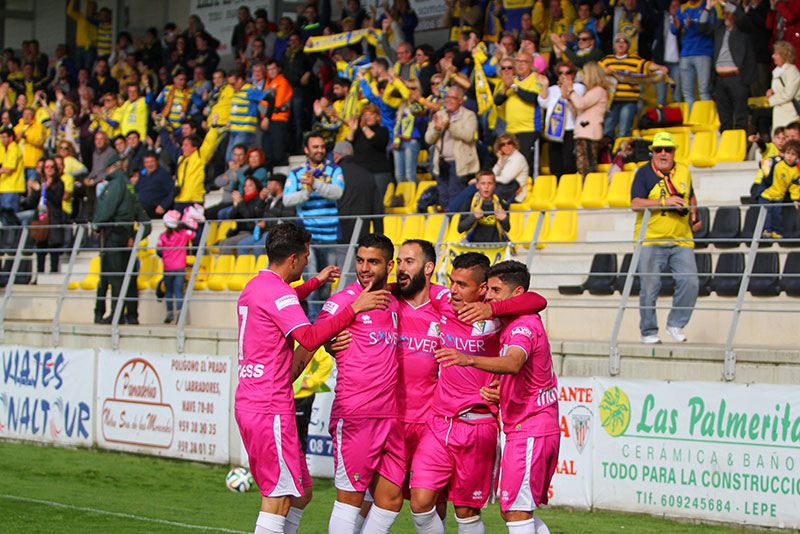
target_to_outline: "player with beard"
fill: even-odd
[[[557,379],[553,369],[549,342],[539,314],[531,314],[518,317],[505,324],[500,338],[502,347],[499,358],[464,354],[451,348],[442,348],[435,355],[444,370],[454,365],[470,367],[501,375],[500,407],[506,439],[502,454],[500,486],[501,511],[511,534],[542,534],[550,532],[543,521],[532,514],[535,509],[548,502],[549,485],[557,465],[560,436],[557,395]],[[502,301],[524,293],[529,286],[530,275],[524,264],[514,261],[504,261],[490,268],[487,274],[487,302]]]
[[[410,485],[412,515],[419,534],[444,534],[443,526],[436,516],[435,505],[438,494],[447,486],[449,500],[453,502],[459,534],[482,534],[486,531],[479,512],[490,497],[498,434],[496,416],[498,407],[486,401],[480,392],[494,381],[496,375],[472,368],[452,366],[441,369],[431,406],[433,415],[427,424],[412,462]],[[489,259],[480,253],[469,252],[454,258],[450,278],[450,306],[441,307],[440,346],[477,356],[496,356],[499,351],[500,321],[488,318],[489,313],[503,315],[520,302],[483,303],[486,290],[486,273],[489,267]],[[534,293],[523,293],[518,298],[535,304],[523,313],[539,312],[547,305],[545,299]]]
[[[398,513],[393,511],[394,504],[384,497],[398,492],[405,478],[404,443],[398,417],[396,388],[398,372],[397,348],[398,302],[393,296],[387,309],[357,315],[350,328],[352,339],[350,346],[336,354],[338,372],[329,428],[333,439],[333,453],[337,494],[329,524],[329,534],[350,533],[354,531],[366,490],[370,488],[375,503],[366,522],[380,525],[388,521],[389,527]],[[340,308],[350,305],[364,292],[385,289],[388,276],[394,265],[392,241],[380,234],[367,234],[359,240],[356,255],[357,281],[330,298],[323,307],[316,324],[320,324],[332,319]]]

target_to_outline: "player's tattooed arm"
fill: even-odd
[[[347,330],[343,330],[330,343],[326,345],[326,349],[332,356],[336,357],[339,352],[346,350],[349,346],[352,340],[352,334]]]
[[[491,317],[516,316],[539,313],[546,308],[547,303],[546,299],[537,293],[529,291],[503,301],[498,301],[490,303],[471,303],[464,305],[459,314],[459,318],[462,322],[471,323],[490,319]]]
[[[444,368],[454,365],[474,367],[481,370],[497,374],[517,374],[526,360],[527,356],[524,350],[516,346],[510,346],[504,357],[491,357],[467,355],[450,348],[441,348],[436,351],[435,355],[438,363]]]
[[[310,351],[298,344],[294,351],[291,370],[292,374],[292,382],[294,382],[303,372],[313,357],[316,351]]]

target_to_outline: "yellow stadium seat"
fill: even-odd
[[[609,171],[611,165],[609,164],[598,164],[596,165],[597,169],[597,172],[608,172],[608,169]]]
[[[630,207],[631,193],[631,186],[635,173],[631,171],[619,171],[613,175],[608,192],[607,200],[610,207],[625,208]]]
[[[608,194],[608,176],[606,173],[597,172],[587,174],[583,186],[580,198],[580,205],[585,208],[602,208],[607,206],[607,202],[606,198]]]
[[[394,195],[395,188],[395,184],[391,181],[388,185],[383,198],[384,207],[387,208],[391,205],[391,202]]]
[[[258,257],[255,268],[256,272],[259,272],[263,270],[266,270],[268,265],[268,257],[266,254],[262,254],[258,256]]]
[[[758,97],[748,97],[748,107],[751,108],[769,107],[768,101],[766,96],[762,96]]]
[[[227,280],[227,288],[232,291],[242,291],[248,282],[256,275],[255,263],[255,257],[252,255],[239,255],[236,259],[233,271],[235,273]]]
[[[426,190],[432,186],[437,186],[436,180],[422,180],[418,181],[414,197],[410,206],[411,210],[409,213],[415,213],[419,201],[421,197]]]
[[[716,132],[712,131],[700,131],[695,134],[690,151],[689,160],[691,164],[696,167],[713,167],[716,161],[715,157],[717,144],[716,139]]]
[[[155,255],[148,256],[141,260],[140,265],[139,273],[137,277],[137,286],[139,290],[145,290],[150,288],[150,283],[157,269],[157,264],[160,263],[160,258]]]
[[[528,216],[524,238],[527,243],[533,241],[538,220],[540,216],[543,217],[542,222],[542,226],[538,237],[537,248],[544,248],[544,241],[550,233],[550,221],[551,217],[549,212],[532,212]]]
[[[394,243],[401,239],[403,218],[402,216],[385,216],[383,219],[383,223],[384,229],[383,234],[387,237]]]
[[[429,172],[418,172],[417,175],[417,182],[419,183],[427,181],[435,181],[431,173]]]
[[[139,256],[140,261],[144,258],[148,256],[157,254],[155,248],[148,248],[148,238],[143,238],[140,242],[138,253],[138,258]]]
[[[208,289],[216,291],[221,291],[226,289],[228,281],[232,275],[234,267],[234,255],[219,255],[212,271],[209,277],[208,282]]]
[[[555,199],[555,206],[560,209],[575,209],[579,207],[579,199],[582,188],[582,177],[578,174],[566,174],[561,176],[558,187]]]
[[[743,130],[726,130],[721,133],[718,150],[716,156],[716,162],[735,162],[744,161],[746,155],[747,147],[746,132]]]
[[[390,207],[387,209],[387,213],[397,213],[401,214],[413,212],[415,207],[413,203],[416,192],[416,182],[400,182],[396,187],[394,197],[402,196],[403,201],[403,205],[398,207]]]
[[[214,244],[216,244],[223,240],[227,238],[227,233],[231,230],[235,230],[237,226],[237,222],[232,220],[225,220],[220,222],[217,232],[216,239]]]
[[[87,290],[95,290],[99,282],[99,277],[101,264],[100,257],[98,256],[91,259],[88,272],[85,278],[79,282],[69,282],[68,287],[70,289],[77,289],[79,288]]]
[[[457,214],[452,216],[452,218],[448,226],[447,232],[444,239],[444,242],[449,243],[459,243],[465,238],[467,234],[458,232],[458,224],[461,218],[461,214]]]
[[[542,212],[537,211],[526,214],[517,212],[511,214],[509,238],[515,243],[517,247],[529,247],[534,237],[538,218]],[[546,236],[549,230],[549,224],[550,220],[549,213],[546,213],[540,233],[539,240]],[[515,219],[514,215],[520,216]]]
[[[218,228],[218,222],[209,222],[209,229],[206,240],[206,247],[209,247],[216,243],[216,239]],[[202,230],[199,226],[198,231]]]
[[[509,211],[509,222],[510,228],[508,234],[509,240],[516,245],[522,245],[524,240],[524,235],[527,229],[525,223],[527,216],[527,212],[517,211]]]
[[[547,210],[551,209],[555,206],[555,202],[557,191],[557,177],[547,174],[542,174],[535,179],[530,193],[532,197],[529,204],[529,209],[538,210]]]
[[[623,170],[630,171],[635,171],[638,167],[637,163],[635,162],[628,162],[623,165]]]
[[[426,150],[420,150],[418,154],[418,157],[417,162],[419,163],[423,163],[427,162],[428,158],[428,151]]]
[[[439,237],[443,226],[447,224],[445,215],[436,213],[437,214],[431,214],[426,217],[424,233],[421,238],[435,244],[439,241]]]
[[[621,144],[626,141],[631,142],[635,139],[632,137],[620,137],[615,140],[615,141],[612,152],[612,159],[620,149]]]
[[[210,273],[213,269],[214,259],[211,255],[205,255],[201,258],[194,284],[194,290],[203,290],[207,289]]]
[[[717,119],[716,112],[716,103],[712,100],[705,101],[697,100],[692,105],[688,120],[683,123],[690,125],[692,132],[709,131],[714,130],[714,124]]]
[[[550,169],[549,158],[549,150],[545,149],[541,149],[545,146],[540,143],[539,160],[540,174],[550,174],[549,167]],[[547,170],[545,173],[545,168]]]
[[[403,242],[410,239],[421,239],[421,237],[424,233],[425,227],[425,216],[420,214],[407,216],[403,224],[402,231],[399,240],[393,243],[398,246]]]
[[[157,261],[153,266],[153,273],[149,281],[150,288],[157,289],[159,284],[161,283],[164,277],[163,272],[164,272],[163,263],[162,261]]]
[[[543,240],[545,243],[574,242],[577,238],[577,211],[556,211],[553,217],[548,234]]]
[[[690,149],[690,141],[688,133],[683,132],[681,133],[673,133],[673,138],[677,146],[675,153],[675,161],[688,165]]]

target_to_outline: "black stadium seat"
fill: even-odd
[[[617,277],[617,258],[616,254],[602,253],[594,255],[590,268],[590,273],[583,284],[575,286],[558,286],[559,294],[568,295],[581,295],[586,289],[590,294],[597,295],[611,295],[614,291],[614,287]]]
[[[718,209],[715,215],[712,227],[708,237],[717,248],[735,248],[739,246],[738,238],[741,224],[741,215],[738,205],[731,207],[722,207]]]
[[[695,249],[703,249],[708,247],[708,241],[696,241],[699,240],[704,240],[708,237],[710,226],[710,218],[709,209],[706,207],[697,207],[697,214],[702,223],[701,227],[697,231],[693,231],[693,236],[695,240]]]
[[[728,253],[723,253],[719,255],[714,273],[714,277],[711,282],[711,286],[718,296],[737,296],[741,282],[742,274],[744,270],[744,254],[737,252],[732,252]],[[719,276],[727,274],[739,275],[737,276]]]
[[[800,252],[790,252],[787,257],[784,265],[783,274],[780,281],[780,287],[788,296],[800,297]]]
[[[615,290],[621,293],[623,292],[626,276],[630,266],[632,258],[632,253],[626,253],[623,258],[622,264],[620,268],[619,274],[614,285]],[[634,275],[630,295],[638,295],[640,291],[640,279],[638,275]]]
[[[765,297],[772,296],[777,296],[780,292],[780,272],[779,257],[777,252],[759,252],[756,256],[751,277],[748,283],[748,290],[752,295]],[[755,276],[757,275],[767,275],[765,276]]]
[[[698,274],[698,296],[709,296],[711,292],[712,266],[711,253],[695,253],[695,257]]]
[[[739,237],[745,245],[749,246],[753,237],[760,208],[757,204],[752,206],[748,207]],[[762,240],[759,243],[759,247],[770,247],[775,242],[772,240]]]
[[[800,211],[796,210],[793,206],[786,206],[782,208],[782,214],[784,230],[783,233],[783,239],[778,240],[779,246],[786,248],[791,248],[800,247]]]

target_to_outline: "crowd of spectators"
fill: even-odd
[[[49,221],[93,222],[99,197],[107,186],[107,162],[118,156],[143,209],[152,218],[204,204],[207,192],[222,188],[222,201],[206,208],[209,219],[253,219],[297,216],[313,235],[312,265],[333,263],[330,248],[354,229],[322,215],[379,214],[388,184],[416,180],[419,152],[427,150],[427,167],[437,182],[430,204],[445,212],[468,211],[461,224],[471,237],[505,240],[509,223],[501,213],[510,203],[524,201],[529,177],[536,178],[538,157],[547,149],[552,174],[592,173],[616,138],[629,136],[650,84],[655,86],[657,104],[715,99],[723,129],[754,127],[762,144],[770,141],[774,130],[799,119],[794,103],[800,89],[796,47],[800,40],[800,0],[691,0],[681,5],[677,0],[578,0],[524,0],[512,3],[476,0],[447,0],[442,24],[449,29],[449,42],[436,50],[416,32],[417,16],[405,0],[366,9],[356,0],[339,5],[341,17],[335,21],[329,0],[300,6],[296,18],[270,19],[266,11],[240,7],[232,36],[211,35],[195,14],[182,29],[171,23],[136,36],[112,30],[111,11],[88,0],[81,6],[70,0],[66,14],[76,22],[75,42],[58,46],[50,58],[34,39],[3,51],[0,67],[0,222],[26,224],[49,213]],[[272,222],[243,222],[221,244],[237,253],[259,252]],[[328,47],[325,36],[362,28],[371,30],[363,38]],[[224,38],[233,50],[233,64],[223,71],[217,49]],[[765,96],[770,110],[749,116],[747,97]],[[298,169],[287,169],[288,154],[304,154],[308,161]],[[360,194],[347,194],[350,187],[362,188],[367,175],[375,185]],[[63,244],[67,236],[50,235],[49,244]]]

